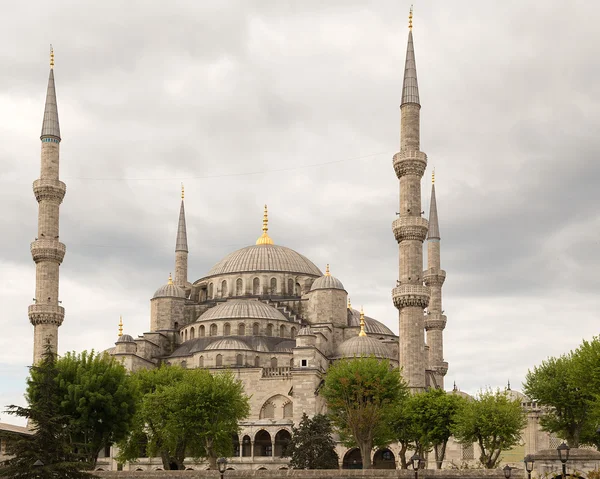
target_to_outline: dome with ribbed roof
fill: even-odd
[[[325,274],[327,275],[322,276],[314,281],[312,285],[310,290],[312,291],[320,289],[332,289],[345,290],[345,289],[341,281],[333,276]]]
[[[205,277],[236,273],[253,272],[283,272],[316,276],[322,276],[322,272],[307,258],[293,250],[287,247],[271,244],[259,244],[246,247],[238,250],[228,255],[212,267],[212,268]]]
[[[173,283],[171,275],[169,275],[169,279],[167,283],[155,291],[153,298],[165,297],[186,298],[186,293],[182,288],[178,286]]]
[[[365,316],[365,332],[368,334],[378,334],[391,335],[395,336],[393,332],[386,326],[382,323],[375,319],[367,316]],[[351,327],[360,327],[360,311],[351,308],[351,316],[349,317],[348,326]]]
[[[134,342],[134,340],[132,336],[127,334],[123,334],[118,338],[117,343],[130,342]]]
[[[337,349],[337,357],[341,358],[366,357],[373,356],[380,359],[388,359],[391,357],[391,353],[387,347],[380,341],[367,335],[368,336],[355,336],[343,342]]]
[[[241,340],[233,338],[225,338],[216,341],[208,345],[204,350],[252,350],[249,346]]]
[[[305,326],[300,329],[298,333],[298,336],[309,335],[313,335],[314,333],[310,326]]]
[[[214,307],[209,309],[198,318],[198,321],[226,319],[261,319],[289,321],[280,311],[273,307],[259,301],[251,300],[233,300],[221,303]]]

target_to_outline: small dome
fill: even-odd
[[[391,354],[387,347],[380,341],[367,335],[368,336],[355,336],[343,342],[338,348],[337,353],[337,357],[342,358],[346,358],[375,356],[376,358],[383,359],[390,359]]]
[[[198,318],[198,321],[225,319],[268,319],[272,320],[289,321],[280,311],[273,307],[259,301],[251,300],[233,300],[221,303],[214,307],[209,309]]]
[[[330,275],[329,264],[327,264],[326,269],[326,273],[322,276],[315,280],[312,285],[310,291],[321,289],[332,289],[345,290],[344,286],[340,280]]]
[[[313,335],[314,333],[311,328],[310,326],[306,326],[302,328],[301,328],[298,333],[298,336],[309,335]]]
[[[186,298],[186,294],[184,290],[180,287],[176,285],[172,282],[172,278],[170,274],[168,283],[160,287],[154,294],[153,299],[156,298],[163,297]]]
[[[247,344],[240,340],[233,338],[224,338],[216,341],[208,345],[204,350],[250,350],[250,348]]]
[[[395,336],[393,332],[386,326],[382,323],[370,317],[365,316],[365,330],[367,334],[379,335],[379,334]],[[360,327],[360,311],[351,308],[351,315],[348,322],[348,327]]]
[[[127,334],[123,334],[118,338],[117,343],[132,342],[134,342],[134,340],[132,336]]]

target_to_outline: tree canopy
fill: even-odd
[[[394,432],[390,423],[390,413],[409,393],[398,368],[392,368],[388,360],[379,360],[373,357],[339,360],[331,366],[327,372],[322,394],[326,400],[330,416],[342,439],[349,445],[357,445],[361,452],[363,468],[367,469],[371,467],[370,453],[374,446],[386,447],[394,438]]]
[[[338,469],[339,465],[339,457],[335,450],[335,442],[332,437],[332,425],[330,419],[325,415],[319,414],[310,418],[304,413],[299,425],[297,428],[292,425],[292,437],[284,453],[286,457],[290,457],[290,466],[296,469]]]
[[[465,444],[470,444],[477,442],[481,450],[480,463],[486,468],[491,469],[496,467],[500,459],[501,452],[515,446],[520,440],[522,431],[526,424],[525,414],[518,399],[511,399],[506,392],[486,390],[481,392],[474,400],[465,402],[456,419],[455,435],[459,441]]]
[[[121,461],[137,459],[140,455],[140,444],[146,444],[148,454],[161,456],[164,469],[183,469],[183,463],[186,456],[208,459],[212,467],[216,467],[216,459],[220,456],[232,456],[232,435],[238,433],[238,422],[249,415],[249,398],[244,392],[242,383],[230,372],[219,373],[214,375],[203,369],[186,370],[178,366],[164,366],[157,369],[137,372],[132,377],[137,386],[139,402],[136,416],[130,436],[119,444],[121,452],[119,457]]]

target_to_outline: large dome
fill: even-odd
[[[216,264],[208,273],[206,277],[235,273],[250,272],[284,272],[317,276],[322,276],[322,272],[307,258],[293,250],[289,248],[277,245],[267,244],[247,246],[228,255]]]
[[[278,310],[273,307],[259,301],[251,300],[234,300],[221,303],[209,309],[198,318],[198,321],[229,319],[261,319],[287,321],[289,320]]]
[[[216,341],[206,346],[205,350],[250,350],[249,346],[241,340],[233,338],[224,338]]]
[[[389,359],[391,356],[389,349],[380,341],[370,336],[355,336],[345,341],[338,347],[337,356],[341,358],[365,357],[374,356],[379,359]]]

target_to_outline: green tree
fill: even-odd
[[[395,439],[400,443],[401,447],[399,453],[401,469],[407,469],[408,467],[406,456],[408,449],[418,449],[419,432],[418,431],[415,418],[413,414],[414,410],[410,403],[413,396],[409,396],[395,405],[390,415],[390,425],[393,431]]]
[[[397,368],[392,368],[388,360],[379,360],[373,357],[363,357],[359,358],[340,360],[331,366],[326,374],[325,383],[322,394],[326,400],[330,416],[344,441],[348,444],[355,444],[360,448],[364,469],[371,468],[370,453],[374,446],[384,447],[394,439],[394,432],[389,421],[391,412],[400,401],[408,395],[407,388]]]
[[[74,454],[69,441],[70,427],[70,418],[62,415],[60,405],[60,391],[57,379],[59,372],[54,354],[49,346],[47,346],[41,361],[30,368],[30,376],[27,382],[27,398],[29,404],[27,408],[12,405],[6,410],[9,414],[28,419],[33,428],[34,435],[11,440],[8,453],[15,456],[4,466],[0,468],[0,477],[23,479],[80,479],[94,476],[82,470],[89,466],[85,463],[79,462],[80,457]],[[39,460],[44,464],[40,468],[32,466]]]
[[[290,457],[290,465],[296,469],[338,469],[339,465],[339,457],[335,450],[335,442],[332,437],[332,427],[330,419],[325,415],[318,414],[310,419],[304,412],[298,428],[292,426],[292,437],[284,453],[285,457]]]
[[[91,467],[95,467],[99,452],[126,437],[131,426],[136,402],[132,385],[126,370],[120,362],[107,354],[99,354],[85,351],[80,354],[69,353],[56,360],[58,393],[60,398],[60,414],[69,418],[70,439],[72,446]],[[34,370],[31,375],[35,378],[36,373]]]
[[[511,400],[506,392],[486,390],[481,392],[473,401],[465,402],[457,416],[455,437],[464,444],[470,444],[477,442],[481,450],[480,463],[486,468],[491,469],[496,467],[500,459],[501,452],[517,445],[521,437],[521,433],[526,424],[525,414],[518,399]]]
[[[239,429],[238,422],[249,415],[249,398],[244,392],[242,383],[229,372],[214,375],[203,369],[186,370],[176,366],[169,366],[136,374],[136,380],[140,393],[140,400],[132,434],[121,445],[120,460],[136,460],[140,453],[140,443],[146,442],[149,455],[160,455],[165,470],[182,469],[185,456],[208,459],[212,468],[216,467],[216,459],[220,456],[231,456],[233,447],[231,438]]]

